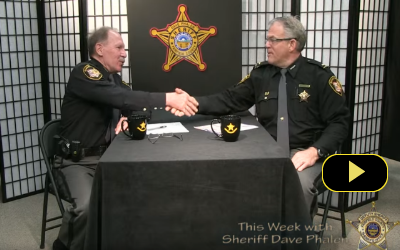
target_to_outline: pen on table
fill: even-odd
[[[159,129],[168,127],[166,126],[159,126],[161,127],[150,128],[147,130]]]

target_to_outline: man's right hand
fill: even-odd
[[[198,104],[196,100],[184,91],[178,88],[174,91],[176,92],[168,93],[166,95],[166,111],[170,111],[174,114],[178,116],[182,116],[185,115],[189,116],[193,115],[198,111],[197,108]]]

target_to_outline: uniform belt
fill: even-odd
[[[102,155],[105,151],[107,148],[108,147],[104,145],[104,146],[93,147],[87,148],[83,148],[84,155],[85,157],[92,156],[102,156]]]
[[[105,151],[107,148],[108,147],[104,145],[102,146],[93,147],[89,148],[84,148],[80,150],[82,150],[81,159],[85,157],[96,156],[102,156]],[[71,159],[71,154],[66,155],[68,156],[61,156],[64,157],[66,159]]]

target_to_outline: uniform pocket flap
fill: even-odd
[[[266,101],[270,99],[277,99],[278,97],[278,93],[275,91],[270,91],[272,92],[266,91],[265,92],[259,95],[257,101],[258,102]]]

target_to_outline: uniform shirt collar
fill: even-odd
[[[104,66],[97,60],[93,58],[90,58],[92,59],[88,62],[91,64],[97,68],[95,69],[98,69],[103,75],[107,80],[110,74]]]
[[[287,69],[288,69],[288,72],[294,79],[301,66],[304,61],[304,58],[300,55],[295,61],[294,63],[290,65]]]
[[[280,73],[281,68],[274,66],[272,70],[272,76],[274,76],[279,73]]]
[[[288,70],[287,73],[290,73],[293,78],[294,78],[299,70],[300,67],[304,60],[304,56],[303,58],[301,55],[286,69]],[[272,75],[274,75],[280,73],[281,68],[275,66]]]

